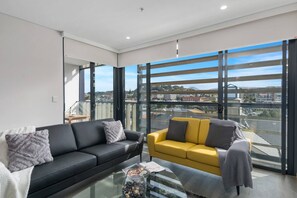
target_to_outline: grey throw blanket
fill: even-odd
[[[219,156],[219,160],[220,166],[224,187],[228,188],[236,186],[243,186],[253,188],[253,184],[251,172],[252,170],[252,163],[250,153],[250,147],[249,143],[245,138],[237,123],[233,121],[225,120],[211,120],[211,122],[219,122],[225,125],[232,126],[236,126],[236,129],[234,141],[230,148],[227,150],[216,148],[218,152]]]

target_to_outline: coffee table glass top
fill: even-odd
[[[186,198],[187,196],[182,184],[174,173],[170,169],[166,169],[162,171],[157,173],[151,173],[145,176],[146,184],[146,197],[150,197],[155,198],[155,197],[166,198],[164,197],[173,198]],[[74,198],[114,198],[125,197],[122,190],[124,185],[126,176],[123,171],[119,171],[111,174],[108,176],[98,181],[85,189],[74,196]]]

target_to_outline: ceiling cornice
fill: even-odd
[[[268,10],[249,15],[235,19],[212,25],[189,31],[167,36],[167,37],[139,44],[133,47],[122,49],[116,49],[97,42],[86,39],[66,32],[62,32],[63,37],[71,39],[84,43],[97,47],[111,51],[119,54],[122,53],[132,51],[139,49],[172,41],[189,37],[195,36],[206,33],[226,28],[246,23],[266,18],[295,11],[297,10],[297,3],[293,3],[288,5]]]

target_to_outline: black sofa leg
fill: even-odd
[[[150,161],[152,161],[152,156],[150,156]]]
[[[140,153],[140,162],[142,162],[142,153]]]
[[[236,186],[237,194],[239,197],[240,193],[240,186]]]

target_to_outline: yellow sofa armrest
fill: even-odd
[[[150,155],[152,155],[155,151],[155,145],[158,141],[159,142],[166,140],[166,137],[168,129],[166,128],[167,129],[158,130],[160,131],[153,132],[147,135],[147,143]]]

